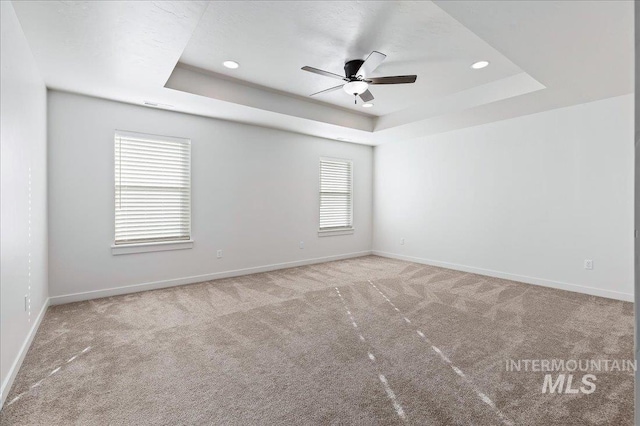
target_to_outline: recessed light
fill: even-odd
[[[230,61],[224,61],[223,64],[226,68],[232,69],[236,69],[239,67],[239,63],[232,61],[228,60]]]
[[[370,108],[374,106],[374,104],[372,103],[366,103],[362,104],[362,107],[365,108]]]
[[[476,69],[481,69],[487,67],[489,64],[489,62],[484,60],[483,61],[479,61],[472,64],[471,67],[471,68]]]

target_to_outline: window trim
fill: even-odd
[[[318,230],[318,236],[321,237],[337,236],[344,235],[350,235],[354,233],[355,229],[356,228],[353,227],[349,228],[343,228],[327,230]]]
[[[150,252],[175,250],[190,249],[193,247],[194,240],[183,240],[179,241],[167,241],[159,242],[139,243],[121,244],[117,245],[113,244],[111,246],[111,251],[112,255],[119,255]]]
[[[193,218],[192,199],[192,157],[191,152],[192,142],[190,138],[161,135],[115,129],[112,141],[112,171],[113,192],[111,197],[112,203],[112,228],[113,232],[111,242],[111,251],[112,255],[119,255],[150,252],[161,251],[189,249],[193,248],[192,216]],[[189,180],[189,238],[172,240],[143,242],[124,243],[116,244],[115,239],[116,228],[115,224],[116,220],[116,212],[115,197],[116,193],[115,176],[115,145],[117,137],[148,138],[159,141],[174,142],[187,142],[189,146],[189,160],[188,164]]]
[[[318,232],[318,236],[321,237],[345,235],[349,235],[353,234],[355,230],[354,223],[355,219],[353,202],[354,196],[354,167],[353,160],[349,159],[333,157],[320,157],[318,164]],[[334,228],[320,228],[320,217],[322,189],[322,161],[336,161],[348,163],[350,164],[350,196],[350,201],[351,225],[346,227]]]

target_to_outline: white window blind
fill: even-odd
[[[330,159],[320,159],[320,230],[334,230],[351,229],[353,224],[352,199],[352,162],[348,160]]]
[[[190,140],[121,132],[115,134],[115,245],[122,245],[140,243],[189,240],[191,220],[190,193]]]

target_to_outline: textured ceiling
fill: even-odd
[[[142,1],[138,2],[94,1],[13,1],[14,7],[47,87],[141,105],[147,100],[177,111],[277,128],[316,136],[375,145],[437,133],[629,93],[633,91],[633,1],[555,1],[340,2],[322,1],[270,2]],[[364,110],[342,91],[310,99],[309,94],[332,86],[336,81],[299,70],[304,64],[340,73],[345,60],[366,57],[374,49],[389,55],[374,75],[418,74],[418,83],[406,86],[372,87],[376,107]],[[480,59],[491,60],[491,66],[479,71],[470,70],[469,64]],[[237,60],[242,66],[233,72],[220,65],[225,59]]]
[[[497,51],[431,2],[212,2],[208,7],[180,59],[182,63],[269,88],[305,97],[312,93],[338,85],[341,81],[301,71],[301,67],[307,65],[344,75],[343,66],[350,59],[364,59],[373,49],[385,53],[388,57],[371,76],[418,74],[417,83],[409,85],[374,86],[370,88],[375,97],[374,107],[365,111],[354,103],[354,98],[341,90],[317,96],[315,100],[372,114],[378,116],[418,106],[424,101],[444,96],[514,75],[522,71]],[[481,70],[471,70],[470,64],[480,59],[489,60],[492,66]],[[221,64],[229,58],[242,64],[239,69],[229,70]]]

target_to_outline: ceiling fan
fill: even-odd
[[[346,62],[344,66],[345,76],[340,75],[308,66],[302,67],[302,70],[325,76],[342,80],[346,82],[337,86],[314,93],[309,96],[313,96],[334,91],[343,88],[346,93],[354,96],[354,102],[357,103],[357,95],[365,102],[369,102],[373,100],[375,96],[368,90],[369,85],[388,84],[402,84],[413,83],[418,79],[416,75],[393,76],[379,77],[369,77],[372,72],[384,61],[386,55],[377,51],[373,51],[365,60],[353,60]]]

